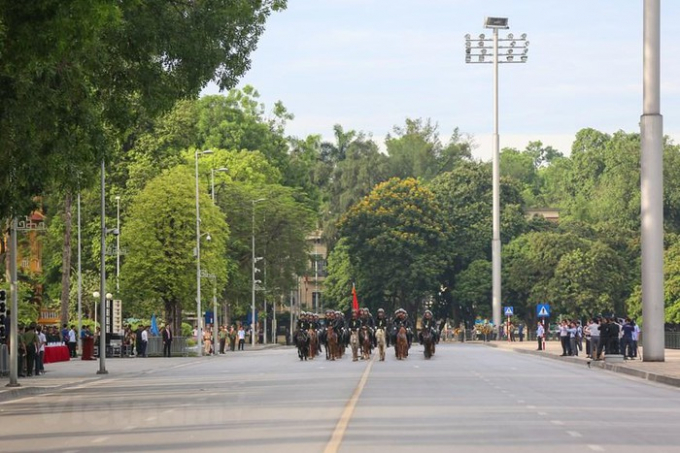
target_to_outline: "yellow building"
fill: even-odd
[[[309,266],[307,274],[299,277],[298,284],[298,299],[301,303],[299,306],[301,310],[317,312],[321,312],[323,308],[323,297],[324,283],[327,273],[327,247],[322,234],[322,230],[315,230],[306,238],[310,248],[309,257]]]

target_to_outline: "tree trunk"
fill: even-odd
[[[72,215],[71,211],[72,201],[72,196],[70,192],[67,192],[64,203],[64,225],[65,223],[63,250],[62,279],[61,304],[61,324],[69,323],[70,282],[71,270],[71,244],[72,222]]]

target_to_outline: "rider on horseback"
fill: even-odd
[[[383,308],[379,308],[378,310],[377,319],[375,323],[376,327],[376,329],[383,329],[387,334],[388,328],[388,321],[386,317],[385,316],[385,312]],[[386,339],[387,347],[389,347],[389,335],[386,335]]]
[[[404,326],[406,330],[408,342],[408,347],[410,348],[412,341],[412,335],[413,337],[411,321],[408,318],[407,312],[402,308],[399,308],[395,313],[395,317],[393,321],[393,328],[391,341],[396,344],[396,337],[397,333],[401,326]]]
[[[362,327],[362,323],[360,319],[359,318],[359,312],[359,310],[352,311],[352,318],[349,322],[348,328],[349,326],[350,331],[357,331]]]
[[[366,326],[368,328],[369,334],[371,338],[371,342],[375,348],[376,344],[375,333],[375,322],[368,309],[368,308],[361,308],[361,320],[362,326]]]
[[[423,344],[422,337],[422,331],[426,329],[430,330],[435,343],[438,343],[439,339],[439,333],[437,328],[436,323],[430,310],[426,310],[423,316],[421,325],[422,325],[421,331],[419,333],[419,343]]]

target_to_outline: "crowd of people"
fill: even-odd
[[[619,319],[612,317],[593,317],[584,326],[579,320],[562,320],[558,326],[558,333],[562,348],[562,356],[578,356],[583,350],[584,342],[586,357],[595,360],[601,360],[608,355],[622,355],[624,359],[634,359],[638,357],[638,342],[640,334],[639,326],[631,318]],[[545,328],[542,322],[538,322],[537,330],[538,350],[542,349],[546,334]]]

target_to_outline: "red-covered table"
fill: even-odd
[[[45,364],[64,361],[70,361],[70,356],[69,349],[66,345],[52,346],[47,346],[46,344],[45,348],[43,362]]]

